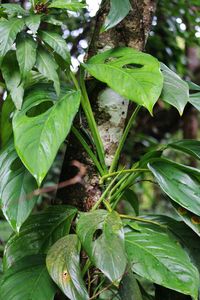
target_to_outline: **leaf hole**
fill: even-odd
[[[139,69],[143,67],[143,65],[141,64],[137,64],[131,63],[133,64],[127,64],[122,67],[125,69]]]
[[[20,159],[20,158],[17,157],[12,163],[10,167],[10,168],[12,171],[16,171],[20,169],[22,166],[23,168],[23,165]]]
[[[51,101],[44,101],[46,102],[42,102],[42,103],[31,108],[26,112],[26,116],[31,117],[35,117],[40,115],[44,113],[50,109],[53,105],[53,102]]]
[[[95,241],[99,238],[101,238],[99,237],[103,234],[103,230],[102,229],[98,229],[94,232],[93,237],[93,241]]]

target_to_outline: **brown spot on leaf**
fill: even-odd
[[[71,280],[70,274],[66,271],[64,271],[63,274],[63,279],[66,283],[67,282]]]
[[[200,218],[196,216],[193,216],[191,219],[192,223],[198,225],[200,224]]]
[[[178,211],[181,215],[183,215],[187,214],[187,210],[185,208],[181,207],[180,208],[179,206]]]

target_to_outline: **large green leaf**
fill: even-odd
[[[0,56],[4,56],[11,48],[14,43],[15,40],[18,33],[22,30],[24,26],[24,22],[23,19],[17,18],[13,18],[9,20],[0,20]]]
[[[23,16],[27,14],[27,11],[22,8],[21,5],[12,3],[13,4],[7,3],[5,4],[1,4],[0,7],[3,7],[4,11],[9,17],[18,16]]]
[[[36,181],[25,168],[18,157],[13,145],[13,143],[11,143],[3,149],[0,154],[0,166],[1,164],[0,173],[0,180],[1,184],[0,187],[0,194],[1,208],[4,215],[14,230],[18,231],[31,212],[36,202],[37,198],[29,195],[37,188]]]
[[[187,253],[183,249],[172,234],[167,230],[155,225],[149,224],[140,225],[140,231],[135,231],[129,228],[125,235],[126,245],[126,249],[129,261],[130,261],[132,269],[135,273],[153,282],[168,288],[191,296],[197,299],[199,283],[199,275],[197,269],[192,263]]]
[[[37,33],[37,31],[39,28],[41,20],[41,15],[37,14],[38,15],[31,15],[26,18],[25,21],[26,26],[35,34]]]
[[[176,149],[180,151],[188,154],[199,160],[200,160],[200,141],[194,140],[181,140],[170,144],[168,144],[168,147]]]
[[[56,288],[48,273],[45,265],[45,261],[43,256],[30,256],[23,259],[18,262],[5,272],[2,279],[0,289],[0,300],[46,300],[53,300],[56,292]]]
[[[21,77],[19,69],[16,58],[15,52],[13,51],[9,51],[4,58],[3,61],[1,68],[2,74],[6,84],[6,88],[10,91],[11,97],[17,109],[21,109],[24,93],[23,83],[21,81]]]
[[[32,255],[40,253],[46,253],[50,246],[51,246],[59,239],[68,234],[71,226],[71,223],[77,211],[76,209],[68,206],[54,206],[56,205],[50,207],[46,210],[40,213],[35,214],[30,216],[26,222],[22,226],[19,234],[14,234],[9,240],[6,246],[4,253],[4,264],[5,268],[8,268],[19,260],[25,256]]]
[[[119,293],[121,297],[122,300],[124,299],[131,300],[143,300],[142,297],[139,286],[136,279],[135,280],[135,275],[133,274],[131,270],[127,270],[127,271],[123,277],[121,282],[120,283]]]
[[[1,120],[0,118],[1,124],[0,128],[1,138],[1,142],[2,146],[5,146],[11,137],[13,132],[12,129],[12,123],[11,116],[14,111],[15,111],[15,107],[13,102],[10,96],[9,95],[3,103],[2,108]]]
[[[85,7],[85,4],[82,3],[77,0],[53,0],[49,6],[47,7],[51,8],[55,8],[66,9],[73,11],[77,11]]]
[[[161,66],[162,73],[164,77],[164,81],[163,88],[161,96],[161,98],[163,101],[168,103],[176,108],[182,116],[185,107],[186,105],[189,101],[189,89],[188,84],[184,81],[175,73],[162,63]]]
[[[191,94],[189,98],[189,102],[199,111],[200,111],[200,92],[192,94]]]
[[[47,85],[33,89],[31,89],[26,98],[21,111],[16,112],[13,118],[13,127],[15,142],[15,146],[18,154],[24,164],[30,172],[36,179],[39,185],[40,185],[43,179],[46,175],[54,160],[60,146],[70,131],[73,120],[78,110],[80,102],[80,91],[69,91],[60,99],[52,103],[56,98],[56,96],[50,88],[48,91]],[[53,104],[48,110],[40,114],[37,107],[42,104]],[[33,116],[29,116],[29,113],[35,108],[39,115]]]
[[[36,60],[36,51],[37,45],[35,41],[28,35],[22,35],[17,39],[16,48],[16,52],[17,58],[22,76],[23,77],[25,77],[30,70],[31,72],[31,70],[35,64]]]
[[[103,210],[97,210],[97,211],[86,213],[81,213],[80,218],[77,225],[77,233],[82,244],[89,257],[93,264],[103,272],[111,281],[118,282],[122,277],[124,273],[127,264],[124,246],[124,237],[122,229],[122,223],[120,218],[117,212],[108,213],[107,211]]]
[[[39,35],[43,41],[47,44],[57,53],[62,57],[67,64],[70,64],[70,56],[67,44],[65,40],[58,34],[54,32],[46,31],[41,31],[40,30]]]
[[[112,28],[122,21],[128,14],[129,12],[132,8],[129,0],[111,0],[111,8],[109,13],[105,21],[105,23],[103,27],[103,31],[104,29],[105,31]]]
[[[83,65],[90,74],[99,80],[106,83],[115,91],[124,97],[146,107],[151,113],[154,105],[158,99],[161,93],[163,82],[163,78],[160,69],[160,64],[157,59],[149,55],[130,48],[119,48],[110,50],[92,57],[87,63]]]
[[[60,83],[57,71],[58,67],[58,66],[53,57],[50,53],[41,47],[40,47],[37,52],[36,66],[37,66],[39,72],[54,83],[54,87],[56,91],[57,95],[61,94],[60,93]]]
[[[80,250],[81,246],[76,235],[68,235],[57,241],[50,249],[47,256],[46,262],[49,273],[53,279],[67,297],[72,300],[88,300],[89,298],[83,280],[81,276],[80,261]]]
[[[174,201],[188,210],[200,216],[200,182],[196,177],[199,171],[192,168],[181,166],[183,165],[176,164],[164,159],[158,159],[148,165],[163,191]]]
[[[5,247],[5,245],[9,238],[12,232],[12,230],[8,222],[4,220],[0,220],[0,252],[3,252]]]

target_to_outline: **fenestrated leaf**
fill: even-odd
[[[39,253],[47,253],[49,247],[53,245],[57,240],[68,234],[71,226],[71,223],[78,209],[67,206],[54,206],[56,205],[50,207],[44,211],[30,216],[27,220],[22,226],[20,230],[20,235],[18,234],[13,235],[9,240],[6,246],[4,253],[4,267],[8,268],[19,260],[25,256],[38,254]]]
[[[13,18],[9,20],[0,20],[0,56],[5,56],[6,53],[10,50],[13,45],[17,35],[22,30],[24,26],[24,23],[23,19],[17,18]]]
[[[43,41],[47,44],[57,53],[63,58],[66,63],[70,64],[70,56],[67,44],[65,40],[58,34],[54,32],[46,31],[41,31],[40,30],[39,35]]]
[[[60,288],[67,297],[72,300],[88,300],[89,298],[83,280],[81,276],[80,261],[80,243],[76,235],[69,235],[62,238],[55,243],[50,249],[47,255],[46,263],[48,271],[52,278]]]
[[[11,116],[14,111],[15,111],[15,107],[13,102],[10,96],[9,95],[3,103],[2,107],[1,124],[0,130],[1,134],[1,142],[2,146],[5,146],[9,140],[12,135],[12,123]]]
[[[91,58],[87,63],[83,65],[90,74],[99,80],[106,83],[111,88],[122,96],[146,107],[151,113],[154,105],[158,99],[161,93],[163,82],[163,77],[160,70],[160,64],[157,59],[148,54],[146,54],[130,48],[116,48],[97,55]]]
[[[47,271],[45,264],[45,260],[43,256],[39,255],[35,256],[29,256],[19,261],[4,273],[1,283],[0,290],[0,299],[3,300],[36,300],[53,300],[56,292],[56,288]]]
[[[119,282],[123,275],[126,267],[126,256],[124,246],[124,237],[122,229],[122,223],[120,218],[117,212],[108,213],[107,211],[103,210],[97,210],[97,211],[86,213],[81,213],[80,218],[77,225],[77,233],[82,244],[90,259],[92,263],[104,273],[110,280],[115,282]]]
[[[173,235],[165,229],[152,224],[140,225],[142,231],[134,231],[129,228],[125,234],[126,248],[127,254],[133,271],[137,274],[153,282],[173,290],[175,290],[184,294],[190,295],[197,300],[199,283],[199,275],[196,267],[192,264],[187,252],[183,250],[183,249]]]
[[[167,160],[163,159],[158,159],[148,165],[149,168],[152,172],[159,184],[163,191],[174,201],[188,210],[200,216],[200,181],[197,179],[199,175],[199,171],[196,169],[177,164]]]
[[[85,4],[82,3],[77,0],[53,0],[49,6],[47,7],[52,8],[56,8],[65,9],[73,11],[77,11],[85,7]]]
[[[56,96],[52,89],[48,89],[48,85],[44,85],[30,90],[25,99],[25,101],[21,111],[16,112],[13,118],[13,127],[15,142],[15,146],[18,154],[24,164],[40,185],[46,175],[54,160],[60,146],[68,134],[71,128],[73,120],[78,110],[80,102],[80,91],[69,91],[62,97],[58,100],[56,100]],[[40,114],[37,107],[43,103],[44,106],[54,104],[46,111]],[[36,115],[30,116],[28,113],[34,110],[36,108]]]
[[[168,144],[168,147],[176,149],[180,151],[188,154],[194,157],[195,158],[200,160],[200,141],[194,140],[181,140],[170,144]]]
[[[37,197],[29,197],[30,193],[32,193],[37,187],[36,181],[25,168],[18,157],[13,145],[13,143],[11,143],[3,149],[0,154],[0,166],[1,164],[0,173],[0,180],[1,184],[0,187],[0,194],[1,208],[4,215],[14,230],[18,231],[31,212],[36,202]]]
[[[21,82],[21,77],[19,69],[16,58],[15,51],[9,51],[4,58],[3,61],[1,68],[2,74],[6,84],[6,88],[7,88],[11,95],[11,97],[17,109],[21,109],[24,93],[23,82]]]
[[[17,39],[16,48],[16,53],[18,62],[22,76],[23,77],[25,77],[30,70],[31,72],[31,70],[35,64],[36,60],[36,51],[37,45],[35,41],[30,37],[27,35],[22,35]]]
[[[129,0],[111,0],[111,8],[109,13],[105,21],[105,23],[103,27],[104,32],[105,31],[112,28],[122,21],[128,14],[132,7]]]
[[[189,98],[189,102],[199,111],[200,111],[200,92],[192,94],[191,94]]]
[[[53,56],[42,48],[40,47],[37,52],[36,66],[37,66],[39,72],[54,83],[54,87],[56,91],[57,95],[61,94],[60,93],[60,83],[57,71],[58,67],[58,66],[53,57]]]
[[[4,7],[3,8],[5,12],[9,17],[18,16],[23,16],[27,14],[26,10],[24,10],[21,6],[21,5],[13,3],[11,4],[12,3],[7,3],[5,4],[1,4],[0,7]]]
[[[41,16],[38,14],[34,15],[31,15],[26,18],[25,21],[26,26],[35,34],[39,28],[41,21]]]
[[[121,297],[121,299],[134,300],[143,300],[142,297],[139,286],[135,277],[131,270],[128,270],[123,277],[121,282],[120,283],[119,293]]]
[[[162,73],[164,77],[163,89],[161,95],[161,99],[165,102],[166,102],[175,107],[179,111],[180,115],[182,115],[185,107],[186,105],[189,101],[189,88],[187,83],[179,77],[176,73],[171,70],[165,65],[161,62],[161,67]]]

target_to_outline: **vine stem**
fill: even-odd
[[[119,174],[126,174],[138,172],[147,172],[150,170],[148,169],[126,169],[128,170],[123,170],[111,173],[106,174],[102,176],[100,180],[100,184],[101,184],[107,179],[111,177],[115,176]]]
[[[162,227],[166,228],[166,226],[157,222],[150,220],[138,217],[135,217],[133,216],[120,214],[120,217],[123,219],[127,219],[136,221],[146,223],[152,224]]]
[[[129,132],[134,122],[141,107],[140,105],[137,105],[136,109],[133,112],[131,116],[125,129],[119,144],[114,157],[111,165],[109,171],[109,173],[112,173],[116,168],[117,164],[119,160],[120,155],[126,140]]]

